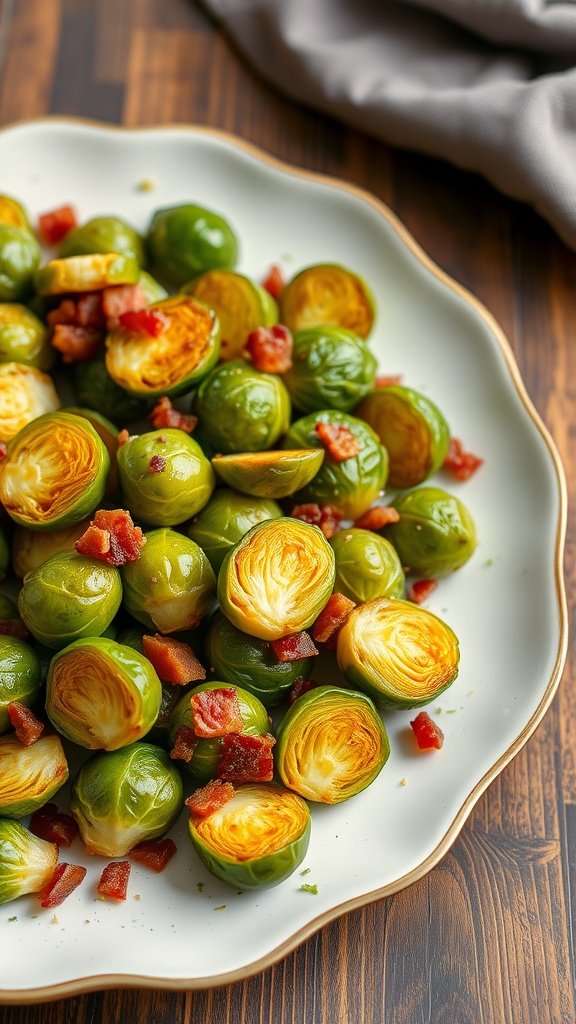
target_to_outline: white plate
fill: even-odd
[[[393,752],[386,767],[371,788],[337,808],[315,807],[305,879],[298,873],[273,890],[240,894],[206,874],[188,843],[185,813],[175,834],[179,853],[161,877],[133,866],[129,899],[121,906],[95,901],[95,886],[103,861],[85,856],[77,839],[63,859],[86,863],[90,873],[81,887],[55,913],[40,910],[34,896],[1,907],[0,1002],[28,1002],[123,984],[180,989],[226,984],[266,968],[327,922],[353,908],[399,890],[428,871],[448,849],[481,792],[524,743],[542,717],[558,685],[566,649],[566,615],[561,566],[566,510],[565,485],[557,453],[525,392],[507,342],[486,309],[434,266],[382,203],[352,187],[290,168],[232,137],[206,129],[168,128],[129,131],[58,120],[18,125],[0,132],[0,190],[22,199],[32,216],[72,201],[83,219],[98,214],[117,213],[144,231],[154,208],[192,200],[224,214],[241,238],[241,270],[260,280],[271,263],[280,262],[288,275],[306,264],[328,260],[346,264],[367,278],[380,310],[372,343],[384,372],[404,374],[404,382],[430,395],[444,412],[454,432],[486,465],[465,485],[438,478],[465,501],[476,521],[480,544],[469,565],[441,584],[427,604],[453,627],[461,641],[461,671],[456,684],[432,705],[446,734],[442,752],[420,756],[406,739],[410,713],[385,715]],[[303,881],[318,885],[317,896],[300,890]],[[145,178],[156,183],[153,192],[137,188]]]

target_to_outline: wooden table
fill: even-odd
[[[192,0],[0,0],[0,124],[50,114],[74,115],[130,125],[195,122],[229,129],[288,161],[363,185],[390,205],[434,261],[486,303],[510,339],[529,392],[561,451],[572,497],[576,489],[576,452],[572,427],[576,396],[576,257],[532,211],[494,192],[483,180],[422,156],[395,150],[283,98],[255,78]],[[3,1024],[40,1024],[144,1021],[156,1024],[289,1024],[418,1024],[561,1024],[576,1020],[573,985],[576,863],[576,705],[573,656],[554,703],[533,737],[482,797],[451,851],[429,875],[404,892],[335,921],[274,967],[248,981],[212,991],[182,994],[133,990],[97,993],[40,1006],[0,1008]],[[576,529],[569,527],[566,567],[569,605],[576,598]]]

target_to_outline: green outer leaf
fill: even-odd
[[[237,493],[229,488],[219,488],[213,494],[209,502],[191,521],[186,528],[187,535],[200,546],[207,556],[216,575],[219,571],[223,560],[228,551],[257,523],[284,515],[281,506],[271,499],[255,498]]]
[[[5,732],[12,727],[7,710],[7,705],[16,700],[28,707],[33,707],[40,690],[41,682],[41,671],[39,659],[33,649],[21,639],[1,634],[0,639],[0,734]]]
[[[330,408],[349,413],[374,385],[377,363],[376,359],[362,339],[347,329],[327,326],[321,326],[295,332],[292,366],[284,376],[284,381],[295,406],[304,413]]]
[[[238,257],[238,244],[234,231],[224,218],[214,212],[192,204],[182,204],[158,210],[154,214],[148,232],[147,241],[152,260],[159,277],[175,287],[180,287],[196,275],[206,270],[222,267],[234,268]]]
[[[194,410],[199,419],[198,434],[201,443],[211,448],[213,454],[231,454],[236,452],[259,451],[272,447],[289,427],[291,404],[289,395],[280,376],[260,372],[243,360],[234,360],[215,367],[201,383],[196,396]]]
[[[336,566],[336,575],[333,592],[342,594],[358,604],[379,596],[400,597],[404,595],[405,578],[401,562],[393,545],[383,537],[370,530],[351,528],[341,530],[329,540],[335,554]]]
[[[58,849],[55,844],[47,842],[35,835],[18,822],[0,818],[0,904],[6,903],[23,895],[40,891],[49,881],[53,874],[58,860]]]
[[[412,573],[427,578],[441,578],[462,567],[471,557],[476,547],[476,529],[469,511],[460,499],[437,487],[425,486],[413,490],[396,498],[392,503],[401,516],[398,522],[385,526],[385,533],[396,549],[402,562]]]
[[[0,305],[0,362],[14,361],[24,365],[34,367],[44,372],[49,371],[54,364],[56,353],[49,341],[47,329],[33,311],[21,304],[5,302]]]
[[[145,433],[130,440],[119,448],[117,457],[120,484],[126,508],[140,521],[157,527],[178,525],[199,512],[209,501],[215,486],[215,477],[212,467],[197,442],[180,429],[166,428]],[[151,459],[158,456],[165,460],[165,467],[160,473],[151,470]]]
[[[143,266],[145,262],[145,252],[144,241],[137,231],[123,220],[115,216],[104,216],[93,218],[69,231],[60,244],[58,251],[59,258],[98,253],[116,253],[136,260],[139,265]]]

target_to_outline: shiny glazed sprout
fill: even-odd
[[[220,268],[234,268],[238,257],[238,243],[234,232],[226,220],[218,214],[194,204],[182,204],[156,211],[151,221],[147,237],[147,241],[152,261],[162,280],[175,287],[184,285],[203,271]]]
[[[395,547],[404,566],[414,574],[428,578],[441,578],[462,567],[472,555],[476,547],[476,529],[469,511],[461,500],[439,488],[425,486],[400,496],[392,503],[401,516],[397,522],[386,526],[386,535]]]
[[[14,362],[28,366],[32,366],[42,371],[49,371],[55,362],[55,350],[49,343],[47,329],[38,317],[24,305],[18,303],[2,302],[0,306],[0,362]]]
[[[36,240],[29,230],[0,221],[0,302],[16,302],[25,300],[31,295],[34,285],[34,276],[41,260],[41,250]]]
[[[324,457],[323,451],[316,449],[309,450],[252,452],[218,456],[211,461],[218,477],[231,487],[246,494],[256,497],[280,499],[289,496],[309,483],[319,470]]]
[[[60,408],[61,402],[50,376],[33,367],[15,362],[0,363],[0,441],[8,441],[12,438],[29,423],[45,414],[55,412]]]
[[[73,384],[77,402],[82,406],[91,408],[120,426],[143,418],[149,410],[151,401],[130,395],[111,378],[107,370],[104,357],[100,357],[94,360],[75,364],[73,374]]]
[[[4,904],[26,894],[39,892],[52,878],[58,862],[58,848],[55,844],[39,838],[18,822],[0,818],[0,904]]]
[[[336,572],[334,590],[359,604],[379,596],[402,597],[404,593],[405,578],[403,568],[397,553],[390,541],[370,530],[351,528],[339,531],[329,542],[335,554]]]
[[[123,220],[115,216],[99,216],[91,219],[85,223],[74,228],[66,234],[58,249],[58,258],[63,258],[82,255],[115,253],[134,259],[142,267],[145,262],[145,251],[143,239],[132,227]]]
[[[222,454],[263,450],[272,447],[287,429],[290,421],[291,402],[287,391],[279,376],[259,371],[243,360],[235,360],[216,367],[201,383],[195,401],[195,411],[199,419],[199,439],[210,446],[215,453]]]
[[[350,412],[374,385],[377,363],[363,339],[347,329],[323,325],[295,332],[293,343],[292,366],[283,377],[294,405],[304,413],[331,408],[346,412]]]
[[[353,332],[361,338],[367,338],[371,332],[375,317],[375,307],[374,300],[366,283],[361,277],[345,267],[335,264],[317,264],[300,271],[285,287],[281,300],[281,319],[293,332],[322,325],[341,327]]]
[[[8,706],[12,701],[16,701],[28,707],[32,707],[35,703],[40,690],[41,680],[41,672],[39,660],[31,646],[20,639],[7,635],[0,635],[0,733],[6,732],[11,726],[10,719],[7,710]]]
[[[183,293],[195,296],[216,312],[220,324],[222,338],[221,359],[227,361],[243,357],[248,335],[259,326],[269,327],[278,322],[278,308],[275,301],[267,291],[244,275],[228,269],[218,269],[205,272],[183,287]]]
[[[181,430],[166,428],[161,430],[152,431],[133,438],[119,448],[118,455],[118,467],[121,487],[125,504],[132,515],[143,522],[157,526],[172,526],[183,522],[201,510],[209,500],[216,484],[212,467],[196,441]]]
[[[0,736],[0,817],[20,818],[32,813],[51,799],[67,780],[69,774],[67,760],[58,734],[42,735],[30,746],[23,745],[13,732]]]
[[[188,536],[200,546],[208,558],[215,574],[219,572],[224,557],[251,528],[261,522],[282,516],[282,509],[274,500],[260,498],[253,498],[236,492],[228,488],[220,488],[215,491],[207,505],[193,518],[186,528]]]

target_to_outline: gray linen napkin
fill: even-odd
[[[576,2],[547,2],[543,0],[419,0],[417,7],[411,0],[202,0],[258,72],[297,100],[340,118],[393,144],[447,159],[460,167],[477,171],[505,193],[532,204],[549,221],[566,242],[576,248]]]

